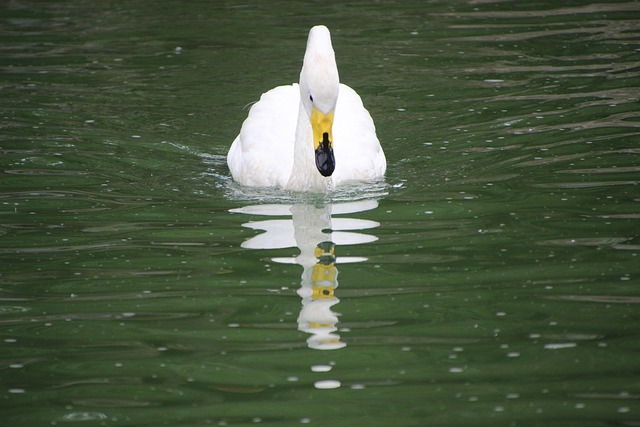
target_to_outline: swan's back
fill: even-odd
[[[291,172],[293,161],[293,151],[299,103],[299,84],[275,87],[263,94],[258,102],[252,106],[239,134],[232,144],[227,158],[227,162],[234,179],[244,185],[253,186],[285,186]]]
[[[239,134],[234,141],[229,151],[227,162],[234,179],[243,185],[254,186],[278,186],[283,188],[287,185],[293,167],[294,145],[300,100],[299,84],[279,86],[263,94],[258,102],[252,106]],[[376,135],[374,123],[369,113],[364,107],[360,96],[348,86],[340,84],[339,93],[336,106],[333,130],[336,165],[335,170],[331,178],[334,185],[351,180],[367,180],[383,176],[386,168],[386,160]],[[309,151],[313,151],[312,141],[309,141]],[[319,173],[312,169],[309,173]]]
[[[346,85],[340,83],[340,90],[336,107],[334,126],[334,152],[336,160],[336,166],[332,179],[336,185],[349,180],[365,180],[378,178],[384,175],[386,168],[386,160],[375,131],[375,125],[369,113],[365,108],[360,97],[353,89]]]

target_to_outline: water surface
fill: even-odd
[[[639,334],[640,135],[640,7],[637,2],[524,2],[477,1],[305,3],[275,2],[54,2],[13,0],[0,5],[0,421],[11,426],[67,425],[318,425],[322,426],[525,425],[599,426],[640,424]],[[303,196],[243,188],[231,182],[224,157],[251,104],[267,89],[297,80],[308,28],[322,22],[331,28],[342,81],[358,90],[373,117],[389,163],[386,182],[342,189],[328,196]]]

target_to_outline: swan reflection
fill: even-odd
[[[353,245],[367,243],[377,240],[376,236],[352,231],[370,229],[380,226],[376,221],[332,216],[349,214],[374,209],[379,205],[376,200],[365,200],[345,203],[316,205],[306,204],[284,205],[280,204],[254,205],[231,210],[230,212],[273,217],[288,217],[284,219],[270,219],[247,222],[242,226],[264,232],[248,239],[241,244],[242,248],[257,249],[280,249],[297,247],[301,253],[294,257],[277,257],[271,258],[273,262],[299,265],[303,268],[300,287],[297,292],[302,300],[302,305],[298,318],[298,330],[311,334],[306,342],[310,348],[326,350],[343,348],[347,345],[336,332],[339,314],[333,311],[333,307],[340,301],[336,293],[338,285],[338,264],[367,261],[367,257],[336,257],[339,245]]]

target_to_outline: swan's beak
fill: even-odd
[[[335,168],[335,159],[333,151],[333,144],[332,129],[334,118],[334,109],[326,114],[323,113],[314,106],[312,109],[311,122],[313,132],[316,166],[321,175],[327,177],[331,176]]]

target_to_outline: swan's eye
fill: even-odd
[[[309,98],[312,103],[313,101],[313,96],[311,95],[310,94]]]

